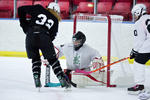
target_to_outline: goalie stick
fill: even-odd
[[[45,86],[43,87],[57,87],[62,85],[59,83],[54,83],[50,82],[50,71],[51,67],[50,69],[51,66],[49,64],[45,64],[46,68],[45,81]]]
[[[60,83],[54,83],[50,82],[50,67],[52,66],[45,64],[46,68],[45,82],[45,86],[43,87],[59,87],[60,85]],[[85,76],[96,82],[105,84],[107,84],[102,81],[100,81],[96,79],[91,75],[83,74]],[[78,85],[74,83],[70,80],[71,85],[76,88],[78,87]]]
[[[62,85],[59,83],[54,83],[50,82],[50,68],[51,66],[47,64],[43,64],[46,66],[46,70],[45,81],[45,87],[57,87]],[[77,84],[73,83],[70,79],[70,84],[74,87],[76,88],[77,86]]]
[[[46,71],[45,76],[45,86],[43,87],[57,87],[62,85],[59,83],[54,83],[50,82],[50,70],[53,65],[57,63],[58,59],[51,67],[47,62],[48,61],[44,62],[44,60],[42,61],[44,64],[45,67],[46,65],[46,69],[45,73]],[[57,49],[54,45],[54,47],[58,52],[56,55],[57,59],[59,55],[59,52],[58,47]]]
[[[75,70],[75,72],[80,73],[89,74],[97,71],[105,68],[106,67],[110,67],[110,66],[123,61],[128,59],[130,57],[127,57],[120,59],[114,62],[107,65],[101,67],[92,71],[86,72],[88,71],[81,70],[79,69]]]
[[[74,72],[73,74],[78,75],[82,75],[87,77],[96,82],[106,84],[105,82],[98,80],[96,78],[89,74],[78,73]]]
[[[92,80],[96,82],[97,82],[101,83],[106,84],[105,82],[101,81],[100,81],[96,79],[91,75],[88,74],[88,75],[83,74]]]

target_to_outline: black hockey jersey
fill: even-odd
[[[53,12],[55,11],[48,9],[50,10],[46,9],[40,5],[32,5],[30,6],[22,6],[18,8],[18,13],[20,24],[20,25],[23,29],[25,33],[26,33],[29,27],[38,26],[40,26],[48,30],[50,36],[54,38],[55,38],[56,35],[58,31],[58,26],[60,18],[59,17],[56,12]],[[29,20],[28,21],[26,17],[27,15],[31,16],[31,19]]]

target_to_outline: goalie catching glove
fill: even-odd
[[[102,67],[100,66],[104,66],[104,62],[102,58],[103,57],[99,58],[95,57],[92,62],[92,69],[96,69]]]

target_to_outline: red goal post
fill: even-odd
[[[105,15],[95,15],[91,14],[93,15],[85,14],[76,14],[75,16],[74,14],[74,19],[73,30],[73,34],[75,34],[77,30],[77,27],[78,21],[99,21],[106,22],[107,24],[107,56],[106,54],[107,58],[107,64],[109,65],[111,62],[111,47],[112,39],[111,41],[112,37],[111,39],[112,35],[111,37],[112,33],[111,35],[112,31],[112,22],[117,22],[122,23],[123,17],[121,16],[113,15],[115,16]],[[110,81],[110,68],[112,67],[108,67],[107,70],[107,87],[116,87],[116,85],[112,85]]]

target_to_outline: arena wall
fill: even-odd
[[[25,53],[25,35],[22,30],[19,23],[19,20],[0,19],[0,56],[13,54],[13,56],[21,55],[22,57]],[[73,33],[73,21],[71,20],[62,20],[64,21],[60,22],[58,35],[57,36],[54,42],[54,45],[57,45],[65,43],[71,42],[71,38]],[[133,23],[129,23],[125,22],[127,23],[122,23],[121,27],[122,27],[121,33],[123,34],[127,34],[127,37],[124,37],[131,41],[131,39],[133,28]],[[103,23],[99,22],[99,24],[92,24],[96,22],[91,22],[92,26],[90,27],[107,27],[106,23],[102,22]],[[89,30],[89,33],[93,33],[91,34],[87,34],[91,37],[87,39],[92,41],[94,33],[93,30]],[[129,47],[129,51],[131,48],[131,44]],[[103,30],[101,30],[100,33],[103,33]],[[118,30],[118,27],[116,27],[116,30]],[[94,46],[98,45],[96,44],[92,45]],[[87,43],[88,45],[88,40]],[[128,40],[127,42],[129,42]],[[128,51],[127,52],[128,54]]]

